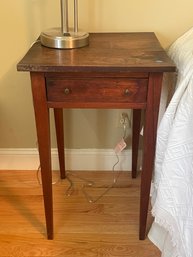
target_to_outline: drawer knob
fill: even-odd
[[[129,95],[129,89],[125,89],[125,95]]]
[[[70,92],[69,88],[65,88],[64,91],[64,92],[67,96]]]

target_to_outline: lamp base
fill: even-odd
[[[64,34],[61,32],[61,28],[51,28],[41,33],[40,38],[41,44],[47,47],[61,49],[70,49],[83,47],[88,45],[89,43],[89,34],[86,32],[73,32],[69,31],[69,32]]]

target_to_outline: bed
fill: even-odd
[[[152,214],[155,218],[148,235],[149,239],[162,251],[162,257],[193,257],[193,27],[191,29],[175,41],[168,50],[169,55],[175,63],[177,67],[178,73],[175,92],[158,127],[154,175],[151,194]]]

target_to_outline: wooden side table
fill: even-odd
[[[48,48],[41,46],[40,42],[36,42],[29,50],[23,59],[18,63],[17,67],[18,71],[25,71],[30,72],[38,140],[44,201],[45,213],[48,239],[53,239],[53,211],[52,188],[51,159],[49,109],[53,108],[54,110],[61,178],[65,178],[64,141],[62,108],[126,108],[133,109],[132,172],[132,176],[136,178],[136,172],[141,110],[145,108],[145,118],[143,160],[141,180],[140,209],[139,238],[144,239],[146,235],[146,224],[151,180],[154,161],[157,125],[163,72],[175,72],[175,66],[160,45],[154,33],[91,33],[89,46],[80,49],[62,50]]]

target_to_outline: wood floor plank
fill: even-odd
[[[42,193],[41,186],[38,184],[36,171],[0,171],[0,257],[30,257],[34,256],[43,257],[142,257],[159,257],[161,252],[147,239],[143,241],[138,241],[139,217],[139,194],[140,176],[136,179],[131,179],[130,173],[126,172],[121,173],[116,185],[95,203],[89,203],[85,197],[82,188],[84,181],[73,176],[74,190],[71,196],[66,196],[66,192],[69,186],[69,182],[57,180],[59,176],[58,172],[53,172],[53,181],[58,181],[53,186],[54,210],[54,219],[55,235],[54,240],[47,240],[46,235]],[[88,188],[89,193],[94,199],[103,193],[112,181],[114,175],[110,172],[74,172],[82,178],[92,180],[96,183],[96,188]],[[151,221],[150,215],[148,220]]]

